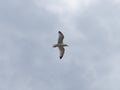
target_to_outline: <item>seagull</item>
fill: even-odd
[[[59,36],[58,41],[58,43],[53,45],[53,48],[58,47],[60,52],[60,57],[59,55],[60,59],[62,59],[63,56],[65,51],[64,47],[69,45],[63,43],[64,36],[62,32],[60,31],[58,31]]]

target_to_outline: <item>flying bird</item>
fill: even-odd
[[[62,59],[63,56],[65,51],[64,47],[69,45],[63,43],[64,36],[62,32],[60,31],[58,31],[59,36],[58,41],[58,43],[52,46],[55,47],[53,48],[58,47],[59,48],[60,56],[59,55],[60,59]]]

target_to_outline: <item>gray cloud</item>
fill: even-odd
[[[25,0],[14,0],[10,1],[6,0],[0,2],[0,44],[0,89],[3,90],[34,90],[32,89],[39,90],[74,90],[72,89],[79,90],[119,90],[120,73],[119,72],[119,61],[120,57],[119,46],[120,45],[119,38],[119,32],[120,34],[119,27],[120,20],[119,15],[119,7],[120,9],[119,3],[115,0],[116,1],[111,0],[109,1],[105,0],[99,1],[93,0],[91,1],[87,0],[84,2],[75,0],[74,2],[79,2],[73,4],[67,1],[68,0],[57,2],[53,0],[50,3],[48,0],[44,1],[43,0],[37,1],[38,0],[33,1]],[[66,52],[61,62],[58,57],[59,53],[57,49],[53,49],[52,46],[57,40],[57,31],[60,30],[65,34],[65,42],[69,44],[69,48],[66,48]],[[82,2],[82,6],[80,6]]]

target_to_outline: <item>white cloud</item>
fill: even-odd
[[[78,12],[79,10],[79,13],[85,8],[89,6],[91,4],[96,3],[97,0],[61,0],[56,2],[53,0],[49,2],[50,1],[46,1],[36,0],[35,3],[37,6],[41,8],[41,7],[49,11],[59,15],[63,14],[66,15],[70,14],[69,15],[71,14],[72,16],[73,14]]]

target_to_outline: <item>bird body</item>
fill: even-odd
[[[63,56],[65,51],[64,47],[69,45],[63,43],[64,35],[63,36],[62,32],[58,31],[59,36],[58,41],[58,43],[53,45],[54,48],[57,47],[59,48],[60,54],[60,58],[61,60]]]
[[[66,44],[62,44],[58,43],[58,44],[53,45],[53,47],[64,47],[69,45]]]

